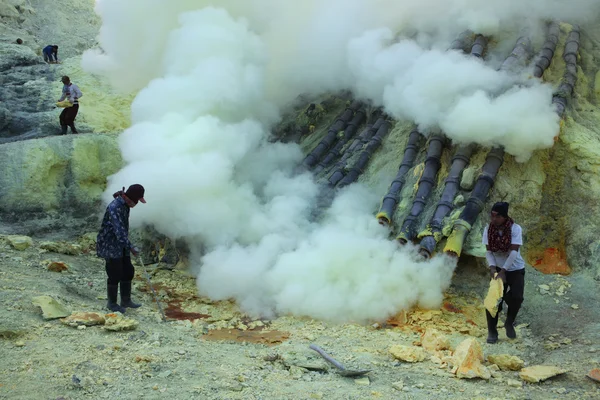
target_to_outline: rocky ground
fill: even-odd
[[[168,321],[163,323],[139,266],[133,292],[145,306],[121,315],[105,315],[105,275],[102,262],[93,256],[93,233],[70,242],[48,242],[40,238],[31,241],[5,236],[0,240],[0,399],[160,398],[183,399],[194,397],[210,399],[351,399],[379,398],[534,399],[568,398],[591,399],[600,397],[600,385],[585,376],[600,365],[600,311],[598,307],[598,283],[581,272],[567,277],[544,275],[528,268],[525,304],[518,322],[518,340],[508,341],[502,330],[499,344],[485,345],[482,299],[486,291],[487,277],[471,258],[463,259],[444,304],[440,310],[417,310],[370,324],[332,325],[304,318],[281,316],[273,320],[253,319],[242,314],[232,302],[214,302],[198,296],[194,278],[185,272],[185,266],[148,265]],[[341,376],[307,346],[317,343],[350,369],[371,369],[366,378],[356,379]],[[539,383],[528,383],[528,366],[548,365],[565,372]],[[74,312],[99,313],[84,315],[84,319],[104,323],[97,326],[68,326],[60,317]],[[57,304],[43,315],[40,296],[50,296]],[[473,337],[466,360],[458,345]],[[477,361],[477,348],[482,347],[484,360]],[[484,378],[457,378],[471,373]],[[511,355],[519,359],[496,356]]]
[[[508,156],[490,198],[511,201],[517,220],[530,230],[525,247],[563,251],[572,248],[567,258],[575,272],[569,276],[545,275],[528,266],[525,304],[518,319],[518,339],[510,342],[502,332],[499,344],[487,345],[482,301],[487,289],[486,271],[473,257],[463,256],[445,301],[440,310],[417,310],[367,324],[334,325],[306,318],[283,316],[272,320],[252,318],[242,314],[233,302],[214,302],[198,296],[195,281],[184,264],[147,266],[169,322],[163,322],[139,266],[133,295],[145,305],[122,316],[106,314],[105,275],[102,261],[93,256],[93,234],[71,240],[73,232],[95,225],[102,208],[96,207],[109,175],[120,167],[116,136],[95,134],[46,138],[58,134],[58,112],[53,105],[60,92],[59,76],[68,73],[84,92],[78,123],[81,132],[120,132],[128,126],[131,95],[120,97],[101,80],[83,72],[79,64],[81,52],[94,45],[100,21],[92,11],[94,0],[0,0],[0,141],[1,145],[0,232],[39,235],[32,240],[0,236],[0,399],[162,398],[179,399],[305,399],[428,398],[505,399],[600,398],[600,385],[585,375],[600,367],[600,323],[598,265],[600,242],[596,241],[598,177],[598,114],[600,30],[594,25],[584,29],[576,95],[555,149],[537,152],[527,164],[517,164]],[[360,181],[383,195],[396,172],[412,123],[399,120]],[[344,103],[320,102],[318,122],[299,120],[296,109],[286,134],[308,151],[320,140]],[[309,348],[315,342],[349,368],[371,370],[364,379],[342,377]],[[400,222],[409,210],[418,173],[412,174],[395,217]],[[62,64],[49,66],[41,61],[41,48],[48,43],[59,44]],[[465,254],[477,255],[484,222],[480,219],[465,246]],[[557,375],[536,383],[529,367],[543,365],[555,368]],[[555,61],[544,79],[558,84],[565,66]],[[482,148],[471,162],[472,177],[479,171],[487,150]],[[439,183],[425,214],[433,211],[442,187]],[[76,224],[70,214],[89,210]],[[449,164],[451,151],[444,152],[444,170]],[[540,270],[548,259],[541,257]],[[558,263],[567,264],[563,254]],[[58,231],[58,224],[70,232]],[[25,43],[16,45],[17,36]],[[422,150],[418,163],[426,156]]]

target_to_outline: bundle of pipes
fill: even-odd
[[[537,57],[537,60],[535,64],[533,73],[534,77],[540,78],[551,63],[559,39],[559,35],[560,31],[558,23],[553,21],[548,24],[547,30],[546,39]]]
[[[557,91],[553,97],[552,102],[554,104],[556,112],[562,117],[566,109],[568,99],[572,96],[577,79],[577,59],[580,43],[580,33],[579,26],[573,25],[572,29],[567,38],[564,51],[563,58],[566,64],[566,70],[563,76],[562,82],[559,86]]]
[[[440,161],[444,145],[442,140],[444,136],[434,137],[430,141],[424,171],[418,183],[418,189],[409,214],[404,221],[399,234],[396,238],[402,245],[416,238],[415,224],[426,205],[426,201],[432,190],[433,184],[441,165]],[[446,214],[452,209],[452,203],[457,192],[460,178],[462,171],[467,164],[472,153],[472,146],[460,147],[454,158],[450,173],[447,179],[444,194],[438,203],[434,217],[430,224],[431,228],[439,226],[439,231],[441,234],[441,223]],[[471,49],[470,54],[472,57],[482,58],[487,45],[487,39],[482,35],[477,35]],[[435,243],[439,240],[440,234],[433,236],[438,238]],[[435,219],[437,214],[439,221]],[[437,137],[438,141],[434,141]]]
[[[370,120],[363,132],[354,140],[346,150],[338,163],[336,163],[334,172],[330,176],[328,181],[331,187],[335,187],[346,175],[346,164],[355,152],[369,143],[372,138],[380,128],[384,124],[386,120],[379,108],[373,113],[369,119]],[[370,121],[375,121],[374,123]]]
[[[353,140],[353,141],[344,152],[340,161],[335,166],[339,166],[341,162],[345,166],[346,161],[360,148],[367,144],[385,120],[382,109],[379,108],[372,112],[364,129],[358,137]]]
[[[371,157],[381,145],[384,138],[389,132],[391,128],[391,124],[386,118],[375,134],[370,140],[359,156],[357,160],[347,173],[339,183],[339,187],[343,187],[355,182],[366,167]]]
[[[532,54],[532,50],[531,41],[527,33],[525,33],[517,39],[516,44],[512,52],[505,60],[502,64],[500,68],[501,71],[505,71],[514,72],[519,69],[524,67]]]
[[[459,257],[466,237],[470,231],[478,216],[484,207],[489,191],[493,185],[498,172],[503,162],[504,152],[503,147],[493,148],[488,154],[481,173],[478,178],[471,194],[458,220],[454,222],[453,228],[444,248],[444,252]]]
[[[339,132],[345,128],[354,114],[361,106],[361,102],[357,101],[353,101],[350,105],[334,123],[329,128],[328,132],[318,145],[309,153],[303,162],[303,166],[306,168],[313,168],[338,138]]]
[[[459,190],[462,173],[464,169],[468,164],[475,147],[474,144],[460,146],[453,157],[450,170],[446,179],[444,189],[427,229],[417,236],[421,239],[420,246],[420,253],[427,258],[431,256],[437,244],[442,237],[443,220],[453,208],[454,199]]]
[[[409,215],[405,218],[397,239],[402,245],[415,238],[416,234],[414,225],[425,207],[428,198],[435,183],[436,177],[441,165],[441,157],[446,140],[442,134],[433,135],[429,140],[429,144],[427,152],[427,157],[424,166],[424,170],[418,182],[418,188]]]
[[[453,158],[451,168],[445,183],[444,190],[435,210],[434,214],[427,228],[417,236],[421,239],[421,248],[420,253],[425,257],[430,257],[433,252],[435,247],[442,237],[442,224],[443,220],[452,209],[454,200],[459,188],[460,178],[464,169],[468,163],[473,151],[474,147],[473,145],[459,147]],[[487,45],[487,39],[482,35],[477,35],[471,50],[471,56],[482,58]],[[414,232],[411,225],[407,233],[401,233],[398,239],[401,243],[409,239],[414,239]]]
[[[454,222],[452,230],[444,248],[444,252],[458,257],[461,253],[464,242],[479,214],[483,208],[489,192],[493,184],[499,169],[503,162],[504,152],[503,148],[492,148],[488,154],[481,173],[478,178],[470,197],[467,202],[457,221]],[[525,35],[518,38],[515,46],[512,52],[503,63],[499,70],[514,71],[518,67],[524,67],[531,56],[532,51],[530,39]],[[427,256],[431,254],[433,250],[428,247],[423,246],[421,254]]]
[[[313,172],[317,174],[324,170],[327,167],[337,158],[338,158],[343,148],[355,135],[360,125],[364,122],[366,115],[366,111],[363,109],[359,109],[354,116],[344,131],[341,138],[329,151],[326,155],[315,168]]]
[[[420,147],[422,136],[416,128],[411,132],[405,152],[397,174],[390,186],[387,193],[384,197],[376,217],[381,225],[390,225],[398,203],[400,194],[405,182],[405,175],[413,166],[418,150]],[[424,193],[430,179],[432,182],[439,169],[439,163],[436,168],[434,160],[437,154],[437,160],[439,161],[442,149],[439,145],[441,141],[432,139],[429,143],[428,155],[429,169],[427,166],[427,160],[424,175],[425,179],[423,189],[419,180],[419,187],[416,200],[411,211],[410,223],[404,222],[405,233],[402,229],[399,237],[400,241],[405,243],[407,235],[413,237],[412,228],[412,222],[416,220],[421,211],[417,209],[425,205],[423,196],[428,197],[431,187]],[[470,55],[481,58],[485,50],[487,43],[487,39],[481,35],[477,35],[471,46]],[[470,31],[464,31],[452,43],[448,50],[464,50],[466,44],[473,36]],[[432,178],[427,177],[433,173]]]

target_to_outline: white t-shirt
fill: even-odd
[[[522,229],[519,224],[513,223],[512,228],[512,237],[511,244],[518,245],[523,245],[522,234]],[[525,263],[520,253],[520,249],[519,249],[517,257],[511,266],[510,266],[505,270],[510,271],[520,270],[525,268]],[[510,251],[508,252],[492,252],[496,262],[496,267],[503,267],[509,255]],[[484,245],[488,245],[488,231],[489,223],[484,229],[483,233],[482,242]],[[499,234],[502,235],[502,232]]]

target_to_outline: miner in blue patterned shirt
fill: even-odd
[[[137,308],[142,305],[132,302],[131,297],[132,280],[134,276],[134,268],[131,261],[130,252],[136,257],[139,252],[131,243],[128,238],[130,209],[134,207],[139,202],[146,203],[144,196],[145,190],[142,185],[135,184],[112,195],[114,199],[107,207],[97,239],[97,255],[106,260],[107,286],[107,295],[108,299],[107,308],[112,311],[124,313],[126,308]],[[117,296],[120,286],[121,304],[117,304]]]

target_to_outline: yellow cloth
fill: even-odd
[[[503,283],[501,279],[491,279],[490,286],[487,295],[484,301],[485,307],[494,318],[498,311],[498,305],[503,296]],[[497,276],[497,274],[494,275]]]
[[[65,100],[61,102],[57,102],[56,105],[57,107],[64,108],[72,107],[74,105],[70,102],[71,101]]]

